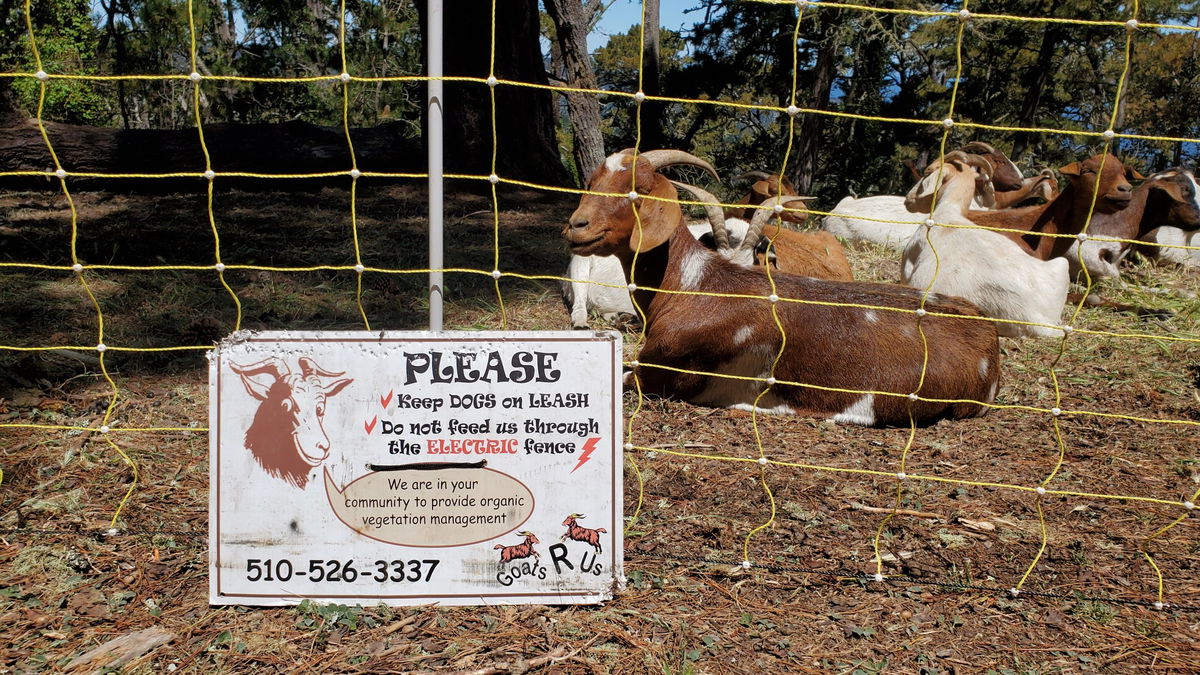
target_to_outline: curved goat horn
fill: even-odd
[[[752,218],[746,235],[738,249],[743,250],[753,250],[758,244],[762,236],[762,231],[769,219],[775,215],[774,208],[778,203],[786,206],[792,202],[814,199],[810,196],[801,196],[790,195],[779,197],[771,197],[755,207],[756,210]]]
[[[689,165],[703,169],[719,182],[720,178],[714,167],[707,161],[681,150],[651,150],[642,152],[640,156],[646,158],[656,170],[675,165]]]
[[[769,180],[774,176],[764,171],[758,170],[754,170],[743,173],[734,179],[735,182],[750,178],[757,180]]]
[[[698,187],[672,180],[671,183],[677,188],[690,192],[696,199],[705,203],[704,207],[712,229],[714,240],[719,250],[726,250],[730,248],[730,236],[725,225],[725,216],[718,199],[710,193]]]
[[[964,152],[972,154],[989,154],[996,151],[994,147],[987,143],[980,141],[972,141],[958,149]]]
[[[332,372],[324,370],[311,359],[307,357],[300,357],[298,361],[300,366],[301,372],[304,377],[308,377],[315,374],[316,375],[326,377],[337,377],[345,374],[345,371],[341,372]]]

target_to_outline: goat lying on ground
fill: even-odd
[[[563,299],[569,309],[572,325],[576,329],[587,329],[590,312],[598,313],[606,320],[613,321],[623,317],[636,318],[636,312],[626,287],[627,283],[620,261],[610,256],[580,256],[572,255],[565,276],[573,281],[562,284]],[[710,174],[714,179],[719,180],[719,175],[709,162],[688,155],[697,163],[691,164]],[[690,228],[697,237],[712,231],[708,225],[698,225]],[[657,160],[665,153],[676,152],[659,150],[653,157]],[[739,229],[735,224],[731,226],[733,236],[737,234]],[[739,230],[744,233],[747,223]]]
[[[633,372],[643,391],[704,405],[829,417],[836,421],[870,425],[905,425],[984,414],[998,389],[999,349],[996,330],[970,303],[956,298],[930,297],[921,311],[948,315],[919,317],[922,291],[902,286],[819,280],[780,273],[773,276],[779,303],[770,302],[771,287],[763,270],[739,266],[700,245],[684,227],[675,187],[657,171],[670,162],[620,153],[610,157],[589,179],[590,191],[625,195],[632,187],[638,199],[584,194],[562,233],[575,255],[615,255],[638,288],[634,294],[646,314],[646,339]],[[693,291],[760,296],[755,298],[699,296],[675,291]],[[785,344],[771,312],[774,306],[787,337]],[[731,379],[684,370],[762,379]],[[787,298],[814,301],[833,305],[787,302]],[[768,377],[809,386],[787,385],[769,381]],[[840,303],[878,307],[865,309]],[[919,397],[908,397],[920,386]]]
[[[1200,267],[1200,232],[1190,232],[1174,227],[1160,227],[1149,231],[1141,240],[1147,244],[1139,245],[1137,249],[1143,256],[1157,264],[1174,264],[1189,267]]]
[[[739,218],[724,218],[716,197],[704,190],[671,180],[675,187],[693,193],[697,199],[705,203],[715,245],[711,246],[731,261],[744,266],[770,264],[782,272],[831,280],[853,280],[853,274],[843,247],[837,239],[827,232],[799,232],[783,229],[780,223],[767,223],[775,214],[774,207],[778,204],[787,209],[810,198],[801,196],[773,197],[759,203],[749,224]],[[736,233],[730,230],[744,227],[740,246],[735,241]],[[706,237],[696,237],[705,243]],[[790,213],[784,209],[780,215]]]
[[[565,276],[572,281],[562,283],[563,300],[569,310],[573,329],[587,329],[589,314],[595,312],[609,322],[637,321],[636,312],[627,289],[627,281],[619,260],[611,256],[580,256],[572,255]],[[730,245],[736,247],[741,243],[749,227],[748,222],[730,219],[726,224]],[[687,224],[690,232],[708,248],[716,250],[709,223]],[[747,265],[753,262],[747,255]]]
[[[1179,264],[1187,266],[1200,266],[1200,250],[1175,248],[1169,246],[1200,247],[1200,206],[1200,188],[1192,171],[1176,167],[1150,177],[1167,177],[1175,184],[1177,192],[1170,203],[1159,205],[1148,205],[1137,236],[1139,240],[1165,246],[1138,246],[1138,252],[1154,262]]]
[[[769,210],[755,229],[756,235],[751,241],[744,238],[751,224],[737,216],[725,217],[715,195],[694,186],[673,182],[676,187],[692,192],[698,200],[706,203],[707,223],[689,223],[688,227],[694,236],[708,247],[743,265],[766,264],[767,258],[781,271],[820,278],[852,280],[853,275],[842,245],[833,236],[823,232],[802,233],[783,229],[778,224],[766,225],[766,221],[774,212]],[[589,310],[599,313],[608,321],[627,315],[631,320],[637,314],[625,286],[627,282],[619,262],[610,256],[572,256],[566,275],[574,281],[563,285],[564,302],[569,306],[573,328],[586,329]],[[791,193],[782,203],[787,209],[803,208],[803,201],[812,198],[796,195],[785,177],[783,184]],[[779,216],[791,222],[802,222],[808,214],[785,209]],[[700,167],[716,176],[712,166],[705,162]],[[767,207],[773,207],[778,201],[772,201]],[[670,151],[649,151],[657,154]],[[770,186],[765,180],[759,183]]]
[[[973,225],[966,215],[978,183],[990,180],[990,165],[979,157],[955,151],[929,166],[925,177],[907,194],[906,205],[912,212],[929,213],[936,190],[937,204],[929,215],[935,226],[922,225],[914,234],[905,250],[902,262],[901,281],[917,288],[964,298],[978,305],[983,314],[991,317],[1058,326],[1069,287],[1068,264],[1064,259],[1040,260],[1030,255],[1012,240],[999,233],[977,229],[961,229],[942,225]],[[1061,337],[1064,333],[1056,328],[997,322],[999,335],[1011,337]]]
[[[735,204],[746,204],[746,208],[732,208],[727,213],[728,217],[744,219],[752,218],[755,207],[772,198],[794,196],[798,196],[794,186],[787,177],[777,174],[771,174],[761,171],[751,171],[739,176],[736,180],[747,178],[754,178],[755,182],[751,184],[749,191]],[[806,221],[809,214],[801,211],[785,211],[780,214],[780,218],[784,221],[799,225]]]
[[[1112,274],[1120,274],[1117,266],[1132,249],[1131,241],[1141,239],[1158,226],[1172,227],[1181,231],[1194,231],[1200,228],[1200,203],[1197,198],[1195,177],[1188,170],[1176,168],[1154,173],[1133,190],[1129,205],[1119,211],[1094,215],[1087,231],[1090,237],[1099,236],[1125,240],[1121,242],[1086,241],[1074,243],[1065,255],[1076,269],[1080,249],[1086,261],[1096,256],[1092,249],[1103,248],[1101,254],[1106,262],[1112,262]]]
[[[1133,188],[1128,179],[1141,178],[1137,172],[1126,167],[1114,156],[1101,154],[1060,168],[1059,173],[1067,177],[1066,185],[1056,197],[1043,205],[998,211],[969,211],[967,215],[972,222],[985,227],[1011,230],[1002,234],[1017,242],[1034,256],[1042,260],[1065,256],[1074,267],[1078,260],[1077,247],[1079,241],[1077,236],[1089,222],[1089,217],[1098,222],[1126,208],[1131,204]],[[1097,246],[1084,247],[1083,262],[1093,279],[1119,276],[1116,263],[1119,259],[1121,245],[1115,242],[1088,242]],[[1073,235],[1049,237],[1042,234]],[[1094,208],[1090,208],[1094,194],[1096,195]]]
[[[1084,268],[1093,281],[1106,278],[1120,279],[1119,263],[1130,246],[1126,242],[1090,240],[1082,241],[1079,237],[1086,225],[1088,237],[1097,233],[1127,237],[1130,231],[1136,232],[1143,217],[1142,206],[1129,210],[1134,204],[1145,205],[1145,199],[1158,192],[1154,184],[1141,191],[1137,199],[1129,180],[1144,178],[1131,168],[1126,167],[1114,156],[1101,154],[1063,167],[1059,170],[1068,180],[1062,192],[1045,205],[996,212],[970,211],[967,216],[978,225],[1019,231],[1003,233],[1042,261],[1063,256],[1068,261],[1072,278],[1081,277]],[[1169,316],[1170,312],[1112,302],[1091,291],[1086,297],[1077,293],[1068,293],[1068,302],[1104,307],[1155,317]],[[1068,235],[1050,237],[1043,234]]]
[[[837,236],[854,241],[871,241],[902,251],[927,214],[913,214],[905,208],[903,196],[882,195],[861,198],[851,197],[843,198],[823,221],[821,228]],[[980,185],[974,197],[975,207],[983,209],[997,209],[995,192],[1014,191],[1022,188],[1024,180],[1019,170],[1007,156],[989,144],[972,141],[958,150],[962,152],[982,156],[992,167],[992,181]]]

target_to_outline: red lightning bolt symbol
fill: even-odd
[[[579,468],[590,459],[590,456],[593,452],[597,443],[601,440],[598,436],[587,440],[584,445],[578,462],[570,473],[572,473]]]

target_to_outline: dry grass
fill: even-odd
[[[1141,551],[1148,547],[1165,578],[1168,603],[1200,607],[1200,546],[1195,515],[1146,546],[1146,537],[1180,514],[1180,508],[1089,496],[1045,498],[1048,546],[1023,588],[1055,597],[1016,599],[966,586],[1009,587],[1025,573],[1042,544],[1034,495],[975,482],[1036,486],[1052,472],[1060,450],[1048,415],[1003,409],[981,418],[919,429],[906,459],[906,473],[943,479],[905,481],[899,506],[914,513],[888,521],[880,539],[886,573],[905,575],[882,585],[852,576],[875,571],[873,541],[897,495],[895,480],[832,469],[897,471],[909,431],[866,429],[791,417],[757,419],[763,450],[773,460],[822,468],[767,467],[764,481],[757,466],[661,452],[630,455],[638,471],[626,471],[627,516],[638,512],[626,535],[628,590],[602,607],[492,607],[464,609],[317,606],[256,610],[207,606],[207,439],[195,431],[124,434],[114,438],[139,465],[140,482],[122,516],[120,536],[101,535],[133,474],[98,434],[5,429],[1,443],[0,528],[0,615],[4,622],[0,672],[55,672],[99,643],[152,625],[174,632],[177,638],[127,667],[125,672],[398,672],[915,673],[1200,672],[1200,611],[1124,604],[1155,599],[1156,578]],[[1056,366],[1064,409],[1186,421],[1199,419],[1195,343],[1076,334],[1066,341],[1004,341],[1004,383],[999,402],[1049,407],[1055,399],[1050,367]],[[1057,490],[1181,500],[1194,494],[1200,479],[1195,426],[1080,415],[1062,418],[1065,463],[1050,486]],[[234,304],[211,271],[91,272],[87,275],[106,316],[106,343],[129,346],[205,345],[234,326]],[[316,194],[218,194],[223,261],[276,266],[353,263],[345,191],[326,190]],[[89,264],[212,264],[213,244],[199,196],[136,196],[82,193],[79,252]],[[60,353],[0,353],[0,421],[95,426],[112,398],[92,366]],[[208,407],[204,360],[198,351],[107,354],[119,391],[113,426],[204,427]],[[253,271],[227,274],[243,305],[243,328],[360,328],[352,273]],[[9,345],[88,345],[96,342],[95,313],[68,274],[7,269],[0,272],[0,342]],[[490,275],[449,274],[448,328],[563,329],[569,324],[554,283],[502,279],[503,315]],[[632,426],[636,445],[734,458],[759,456],[749,415],[658,400],[644,402]],[[362,191],[359,221],[364,264],[396,268],[424,267],[423,195],[400,185]],[[571,200],[523,191],[501,195],[501,268],[526,274],[558,274],[566,265],[556,232]],[[62,198],[18,194],[0,198],[0,232],[7,260],[60,264],[69,258]],[[1073,324],[1089,330],[1193,338],[1200,334],[1196,301],[1180,294],[1152,294],[1130,287],[1110,291],[1118,299],[1172,310],[1162,321],[1088,307]],[[420,329],[426,318],[421,274],[367,274],[362,299],[373,328]],[[450,208],[452,266],[492,269],[491,216],[487,197],[459,192]],[[896,254],[861,245],[850,252],[859,278],[893,280]],[[1197,290],[1195,272],[1136,267],[1129,274],[1140,285]],[[735,567],[750,532],[748,548],[756,569]]]

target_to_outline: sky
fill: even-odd
[[[588,36],[589,50],[593,52],[597,49],[606,45],[611,35],[624,33],[632,26],[641,23],[642,3],[638,0],[615,0],[614,4],[606,11],[594,31]],[[701,4],[698,0],[660,0],[660,22],[662,27],[671,30],[689,29],[704,16],[699,10],[685,15],[684,10],[695,8]]]

